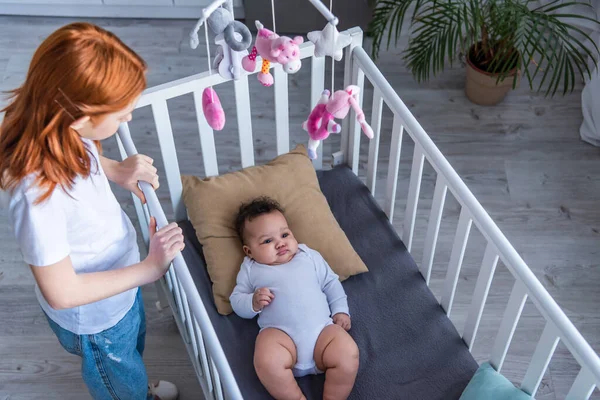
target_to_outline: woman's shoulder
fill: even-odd
[[[47,189],[39,186],[36,181],[37,174],[30,174],[21,179],[15,186],[10,189],[1,192],[0,197],[0,204],[4,207],[9,207],[23,201],[34,204],[37,199],[46,194]],[[61,189],[57,186],[46,200],[51,201],[56,201],[60,196]]]
[[[36,176],[35,174],[31,174],[24,177],[20,180],[12,187],[2,192],[12,202],[19,201],[25,196],[29,194],[35,194],[40,191],[40,188],[35,184]]]

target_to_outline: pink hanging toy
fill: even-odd
[[[273,85],[274,79],[269,71],[271,62],[276,62],[282,65],[285,72],[289,74],[293,74],[297,72],[301,66],[299,44],[303,43],[303,39],[300,35],[293,39],[284,36],[280,36],[264,27],[259,21],[255,21],[258,32],[255,43],[250,54],[242,59],[242,65],[245,70],[249,72],[254,72],[256,65],[256,59],[257,55],[261,56],[262,60],[261,72],[256,76],[263,86],[269,86]]]
[[[217,94],[212,87],[209,87],[204,89],[202,96],[202,106],[204,115],[208,123],[211,128],[218,131],[222,130],[226,122],[225,118],[225,114],[223,109],[219,98]]]
[[[339,133],[341,130],[341,126],[335,122],[335,118],[342,119],[346,117],[351,107],[355,110],[357,120],[360,124],[364,133],[369,139],[373,139],[373,133],[372,129],[367,123],[363,112],[358,103],[359,87],[355,85],[350,85],[344,90],[336,91],[330,98],[330,90],[324,90],[318,103],[309,115],[308,120],[302,124],[303,129],[308,132],[310,138],[308,145],[308,154],[311,159],[316,159],[317,155],[316,151],[321,141],[329,137],[329,133]]]

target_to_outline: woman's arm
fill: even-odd
[[[34,276],[43,295],[50,306],[55,309],[66,309],[91,303],[110,297],[128,290],[154,281],[160,277],[158,268],[147,265],[146,260],[124,268],[100,272],[76,274],[73,268],[70,257],[66,257],[58,263],[45,267],[30,266]]]
[[[106,175],[109,180],[114,182],[114,174],[113,172],[116,166],[119,164],[118,161],[113,160],[103,156],[104,155],[99,155],[100,161],[102,168],[105,172]]]
[[[76,274],[69,256],[54,264],[47,266],[30,266],[34,276],[43,295],[50,306],[55,309],[65,309],[92,303],[115,295],[136,287],[144,285],[155,281],[164,275],[177,252],[182,250],[184,246],[182,231],[174,222],[155,233],[156,223],[153,218],[150,224],[151,237],[149,253],[146,259],[139,263],[119,269],[99,272]]]

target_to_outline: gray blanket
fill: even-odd
[[[321,188],[333,213],[355,249],[369,268],[370,272],[349,278],[343,285],[347,294],[352,318],[351,334],[360,348],[360,366],[355,386],[349,399],[405,400],[447,400],[458,399],[477,368],[477,364],[452,324],[446,316],[420,274],[413,259],[364,184],[347,167],[338,167],[332,170],[318,172]],[[253,368],[254,342],[259,329],[255,320],[244,320],[234,315],[225,317],[218,314],[212,300],[211,285],[202,256],[201,246],[196,239],[194,229],[188,221],[181,221],[187,243],[184,256],[203,300],[244,397],[250,400],[271,398],[257,378]],[[308,400],[322,399],[324,375],[300,378],[298,382]]]

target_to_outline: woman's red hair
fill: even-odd
[[[71,188],[77,175],[90,176],[91,161],[81,137],[69,126],[78,118],[89,115],[95,122],[104,115],[125,109],[139,96],[146,86],[146,62],[112,33],[90,23],[73,23],[60,28],[43,41],[33,56],[24,85],[12,91],[10,104],[4,109],[5,116],[0,128],[0,189],[7,190],[14,188],[23,178],[31,174],[36,176],[35,184],[45,191],[36,201],[42,202],[48,198],[58,184],[64,189]]]

